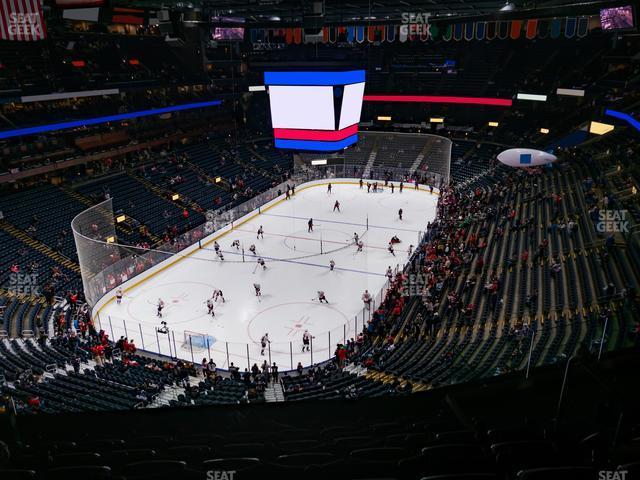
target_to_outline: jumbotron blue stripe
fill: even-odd
[[[19,136],[30,135],[47,132],[67,129],[118,121],[179,111],[202,108],[221,105],[221,100],[210,101],[186,104],[168,107],[138,111],[115,115],[92,118],[66,122],[56,123],[18,129],[0,131],[0,139],[10,138]]]
[[[365,70],[354,70],[352,71],[324,72],[315,72],[311,71],[301,72],[264,72],[264,81],[265,85],[308,86],[323,86],[344,85],[365,82]]]
[[[343,149],[357,142],[358,138],[358,134],[355,134],[342,140],[333,142],[319,141],[293,140],[279,139],[275,138],[275,147],[277,148],[298,150],[321,151],[335,151]]]

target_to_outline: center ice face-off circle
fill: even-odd
[[[319,220],[318,225],[314,225],[313,233],[306,230],[299,230],[292,233],[284,238],[283,242],[286,247],[298,253],[312,254],[316,253],[320,254],[320,243],[322,240],[323,246],[323,251],[332,251],[347,246],[353,242],[353,234],[343,230],[331,229],[323,228]]]

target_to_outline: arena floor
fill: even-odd
[[[333,184],[332,194],[328,194],[326,184],[299,189],[291,200],[283,201],[217,239],[224,256],[224,261],[218,260],[212,243],[127,291],[121,304],[110,301],[99,312],[99,325],[116,339],[123,335],[133,338],[139,348],[192,360],[192,348],[184,343],[184,330],[211,336],[208,350],[193,343],[193,359],[198,362],[211,356],[219,368],[227,369],[231,361],[242,370],[250,363],[276,362],[282,371],[295,368],[299,361],[305,366],[331,358],[337,343],[353,337],[367,319],[361,298],[365,288],[375,296],[385,286],[387,266],[394,268],[406,262],[408,246],[417,243],[420,234],[435,216],[437,195],[405,187],[403,193],[386,188],[380,193],[369,193],[355,184]],[[155,333],[160,320],[155,313],[159,297],[166,303],[163,316],[170,331],[169,335]],[[216,302],[214,318],[207,314],[206,301],[215,289],[222,289],[226,302]],[[302,352],[302,335],[306,329],[313,335],[313,352]],[[264,258],[267,268],[263,270],[249,251],[250,244],[255,244],[258,256]],[[267,332],[272,343],[263,356],[260,351],[260,339]],[[402,241],[395,249],[395,258],[387,249],[390,238],[395,235]],[[361,253],[352,245],[354,232],[360,235],[365,244]],[[317,290],[324,290],[330,304],[320,304],[317,300]],[[261,284],[262,297],[255,296],[253,283]],[[264,239],[256,239],[256,232],[261,224],[264,229]],[[310,233],[307,226],[310,217],[314,220],[314,231]],[[332,211],[336,199],[340,202],[340,212]],[[240,241],[241,249],[231,248],[235,239]],[[329,269],[329,260],[335,260],[335,271]],[[403,208],[403,221],[398,218],[399,208]]]

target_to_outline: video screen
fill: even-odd
[[[212,34],[212,39],[218,41],[231,40],[235,40],[240,41],[244,39],[244,33],[245,29],[242,27],[214,27]]]
[[[600,12],[601,27],[603,30],[607,30],[630,29],[634,27],[633,10],[631,5],[601,9]]]

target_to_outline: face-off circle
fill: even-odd
[[[322,304],[315,301],[307,302],[292,302],[272,306],[257,313],[249,322],[247,326],[247,333],[250,340],[258,345],[264,333],[269,333],[271,353],[289,354],[291,342],[296,353],[300,347],[304,331],[308,330],[314,338],[314,351],[320,352],[335,347],[336,342],[341,344],[344,340],[345,324],[347,339],[353,336],[354,325],[350,325],[347,316],[341,311],[329,304]],[[279,318],[278,323],[274,325],[273,318]],[[328,332],[331,332],[331,346],[329,346],[329,336]]]

